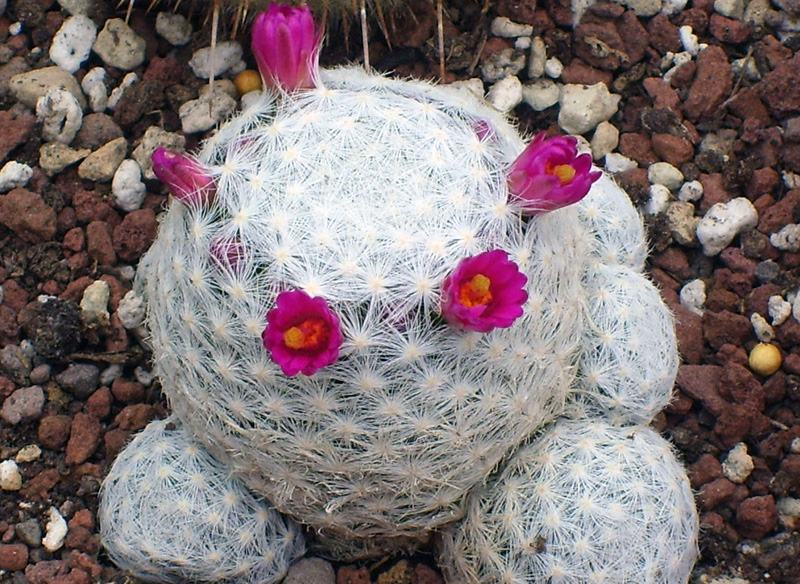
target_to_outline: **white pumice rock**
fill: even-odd
[[[88,15],[95,3],[95,0],[58,0],[58,4],[63,10],[72,15]]]
[[[209,130],[230,115],[236,109],[236,100],[225,91],[219,90],[215,87],[212,98],[207,95],[201,98],[184,103],[178,110],[183,132],[189,134]]]
[[[40,152],[39,165],[48,176],[53,176],[59,173],[69,166],[78,162],[83,159],[91,153],[91,149],[83,149],[75,150],[60,142],[51,142],[40,146]]]
[[[606,155],[604,163],[606,171],[612,174],[616,174],[637,168],[639,163],[617,152],[613,152]]]
[[[761,73],[758,69],[755,59],[751,57],[745,57],[731,61],[731,69],[736,77],[743,76],[750,81],[756,82],[760,81],[762,77]]]
[[[19,450],[14,459],[18,464],[22,464],[36,461],[41,457],[42,451],[38,445],[34,444],[30,444],[25,446]]]
[[[792,313],[792,304],[779,295],[774,295],[769,298],[768,303],[768,312],[773,326],[779,326],[785,322]]]
[[[125,329],[135,329],[143,324],[145,316],[145,307],[143,298],[134,290],[129,290],[120,301],[118,305],[117,314]]]
[[[187,18],[180,14],[168,12],[158,12],[156,19],[156,32],[173,46],[181,46],[185,45],[190,41],[193,30],[191,24]]]
[[[138,147],[133,151],[132,156],[139,166],[145,179],[152,179],[156,178],[152,168],[152,162],[151,157],[156,148],[161,147],[169,149],[182,151],[185,145],[185,137],[179,134],[166,131],[157,126],[150,126],[146,131]]]
[[[685,7],[688,1],[689,0],[663,0],[662,4],[662,8],[661,12],[670,16],[675,15],[681,12]]]
[[[485,94],[483,81],[479,78],[473,77],[468,79],[452,82],[449,86],[458,88],[466,91],[482,100]]]
[[[789,531],[794,531],[800,529],[800,499],[791,497],[782,497],[776,501],[776,507],[781,524]]]
[[[591,141],[591,153],[594,161],[602,159],[605,155],[611,152],[617,148],[619,141],[619,131],[614,125],[607,121],[603,121],[597,126],[593,134]]]
[[[6,192],[16,188],[25,186],[33,175],[33,171],[31,167],[26,164],[17,162],[12,160],[6,163],[0,171],[0,192]]]
[[[68,526],[65,519],[56,507],[51,506],[49,512],[49,518],[45,528],[46,533],[41,543],[47,551],[52,553],[60,549],[63,545],[68,533]]]
[[[243,52],[242,46],[239,42],[233,41],[226,41],[217,44],[216,46],[214,58],[212,59],[210,47],[201,48],[194,52],[189,65],[196,76],[202,79],[210,79],[213,67],[214,76],[219,77],[223,75],[227,72],[237,67],[242,60]]]
[[[671,191],[676,191],[681,187],[684,181],[684,176],[680,170],[670,163],[664,162],[657,162],[652,164],[648,168],[648,179],[652,185],[662,185]]]
[[[653,184],[648,188],[649,199],[645,206],[644,212],[649,215],[653,216],[658,214],[665,213],[672,199],[672,195],[669,189],[662,185],[658,184]]]
[[[131,212],[140,208],[146,196],[146,187],[142,180],[142,175],[140,167],[136,160],[130,159],[122,161],[114,174],[112,182],[112,198],[115,206],[125,212]]]
[[[653,16],[661,11],[662,7],[662,0],[623,0],[622,3],[635,13],[639,18],[645,18]]]
[[[259,90],[254,90],[242,95],[240,99],[240,108],[242,113],[252,107],[263,99],[263,91]],[[480,85],[480,91],[483,92],[483,84],[479,79],[477,80]],[[462,82],[466,83],[470,80]],[[469,91],[467,88],[465,91]]]
[[[704,43],[699,43],[698,37],[694,34],[691,25],[684,25],[679,28],[679,35],[683,48],[687,52],[693,57],[697,56],[698,53],[708,46]]]
[[[675,54],[670,61],[671,67],[664,73],[663,78],[665,82],[670,82],[672,78],[676,75],[681,66],[691,61],[693,57],[689,52],[684,51],[680,53]]]
[[[66,19],[53,38],[49,52],[50,59],[61,68],[70,73],[75,73],[88,58],[90,54],[97,35],[97,27],[89,17],[84,15],[76,15]]]
[[[124,370],[121,364],[113,364],[110,365],[100,373],[99,382],[101,386],[110,386],[118,378],[122,377]]]
[[[697,243],[696,231],[700,218],[695,216],[695,208],[692,203],[679,201],[673,201],[669,205],[666,211],[667,224],[674,239],[680,245],[694,247]]]
[[[0,0],[0,15],[3,15],[7,6],[7,0]]]
[[[13,23],[8,26],[8,31],[11,36],[16,36],[22,33],[23,29],[23,23],[18,21]]]
[[[695,279],[685,284],[681,289],[679,296],[681,305],[698,316],[702,316],[705,312],[704,305],[706,298],[706,285],[704,281],[700,279]]]
[[[769,0],[750,0],[747,4],[744,10],[743,17],[744,22],[751,26],[763,27],[766,23],[766,15],[772,11],[772,6]]]
[[[800,322],[800,293],[797,293],[792,300],[792,315],[794,319]]]
[[[522,86],[522,95],[523,101],[531,107],[535,111],[542,111],[558,103],[560,92],[558,85],[553,80],[540,78],[533,81]]]
[[[775,338],[775,332],[773,328],[765,318],[760,314],[755,312],[751,314],[750,319],[754,332],[759,341],[763,343],[771,343]]]
[[[488,83],[494,83],[509,76],[518,74],[524,69],[526,61],[526,51],[519,50],[512,48],[506,48],[494,53],[482,62],[480,69],[482,80]]]
[[[141,366],[139,366],[134,369],[134,378],[140,383],[146,387],[149,387],[154,381],[156,377],[154,373],[146,369]]]
[[[33,70],[12,76],[9,82],[9,88],[12,94],[16,99],[32,109],[36,108],[38,100],[43,97],[52,89],[56,88],[66,90],[74,96],[82,108],[86,106],[86,100],[77,81],[73,75],[56,66]]]
[[[541,77],[545,74],[545,64],[547,60],[546,47],[544,40],[540,36],[532,37],[532,40],[530,50],[530,57],[528,63],[528,76],[532,79],[537,79]]]
[[[561,108],[558,117],[558,124],[561,129],[570,134],[583,134],[596,128],[599,123],[609,120],[618,110],[620,95],[610,93],[604,83],[600,82],[593,85],[584,85],[570,84],[564,85],[561,89],[559,101]]]
[[[521,102],[523,98],[522,89],[522,84],[517,76],[508,76],[492,85],[486,96],[486,100],[493,106],[501,112],[508,113]]]
[[[777,232],[770,234],[770,241],[773,246],[783,251],[796,252],[800,251],[800,224],[788,224]]]
[[[100,147],[83,161],[78,168],[78,174],[80,178],[100,182],[108,182],[112,180],[118,167],[125,158],[128,146],[127,141],[123,136],[115,139]]]
[[[744,12],[745,4],[745,0],[715,0],[713,4],[714,11],[724,16],[735,19],[740,20],[742,19]]]
[[[794,438],[791,443],[789,449],[791,453],[796,454],[800,454],[800,438]]]
[[[128,88],[138,81],[139,78],[137,74],[133,72],[129,72],[124,77],[118,87],[114,88],[108,98],[107,105],[108,109],[114,110],[118,104],[124,93]]]
[[[45,141],[57,141],[68,145],[74,138],[81,126],[83,114],[78,100],[68,91],[54,87],[38,100],[36,106],[36,114],[38,119],[42,124],[42,136]]]
[[[524,37],[519,37],[515,39],[514,44],[514,48],[520,50],[527,50],[531,48],[532,41],[530,36],[522,36]]]
[[[0,488],[4,491],[19,491],[22,487],[22,478],[16,461],[9,459],[0,463]]]
[[[96,280],[90,285],[85,290],[80,303],[81,313],[81,317],[86,323],[108,324],[110,316],[108,310],[108,303],[110,296],[110,288],[107,282],[100,280]]]
[[[517,23],[512,21],[507,17],[499,16],[494,19],[491,24],[491,32],[494,36],[506,38],[529,37],[533,32],[533,27],[530,25]]]
[[[129,25],[119,18],[106,20],[104,28],[100,31],[94,44],[93,49],[107,65],[126,71],[130,71],[143,63],[145,58],[145,40],[138,36]]]
[[[693,180],[682,183],[678,191],[677,198],[679,201],[692,202],[700,200],[702,197],[704,192],[704,188],[702,184],[699,180]]]
[[[722,463],[723,473],[727,479],[736,484],[742,484],[750,475],[755,466],[752,458],[748,453],[746,443],[740,442],[733,447],[728,453],[726,458]]]
[[[758,222],[758,213],[752,203],[744,197],[738,197],[726,203],[715,203],[700,221],[697,228],[697,236],[702,246],[704,255],[713,256],[718,254],[730,244],[737,235],[743,231],[755,228]]]
[[[790,190],[800,188],[800,174],[795,173],[788,171],[782,171],[781,177],[786,188]]]
[[[95,67],[88,71],[81,82],[81,87],[88,99],[91,110],[97,113],[102,112],[106,109],[108,102],[108,90],[105,83],[106,75],[106,70],[102,67]]]
[[[559,59],[555,57],[551,57],[545,61],[544,72],[547,76],[553,79],[557,79],[561,77],[564,67],[562,63]]]

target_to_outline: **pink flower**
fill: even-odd
[[[445,278],[443,285],[441,310],[444,317],[449,323],[463,330],[482,332],[488,332],[496,328],[507,328],[524,313],[522,307],[528,296],[524,288],[527,278],[509,258],[506,252],[498,249],[490,251],[462,260],[451,275]]]
[[[590,154],[577,155],[576,137],[560,137],[546,138],[545,132],[540,132],[511,165],[508,177],[508,184],[512,202],[523,215],[533,215],[554,210],[580,201],[588,192],[591,186],[603,173],[597,171],[591,171],[592,161]]]
[[[152,153],[153,172],[160,180],[166,184],[174,197],[184,204],[201,206],[207,204],[214,196],[216,192],[216,186],[214,180],[210,175],[209,170],[188,155],[159,147]]]
[[[312,89],[318,76],[318,59],[321,39],[316,30],[313,18],[308,6],[283,5],[272,2],[266,11],[258,15],[252,28],[252,49],[265,86],[289,92],[301,89]]]
[[[243,244],[237,238],[218,238],[211,242],[210,253],[213,260],[221,269],[230,269],[236,271],[240,264],[246,257]]]
[[[291,376],[301,373],[305,375],[312,375],[320,369],[335,362],[339,355],[339,349],[343,340],[339,320],[322,297],[312,297],[302,290],[280,292],[276,300],[276,306],[267,313],[267,326],[262,335],[263,344],[270,353],[273,361],[280,366],[284,374]]]

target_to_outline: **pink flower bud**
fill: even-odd
[[[528,279],[509,258],[506,252],[500,249],[485,252],[462,260],[451,275],[444,280],[442,293],[441,310],[443,316],[451,325],[464,330],[483,332],[488,332],[496,328],[507,328],[524,313],[522,307],[528,297],[524,287]]]
[[[545,132],[540,132],[511,165],[508,177],[508,184],[511,195],[511,203],[524,215],[534,215],[554,210],[580,201],[588,192],[591,186],[601,175],[601,171],[591,171],[592,163],[590,154],[577,155],[576,137],[560,137],[546,138]]]
[[[188,155],[159,147],[152,153],[153,172],[161,181],[167,185],[173,196],[183,204],[201,206],[207,204],[214,196],[216,192],[216,186],[214,180],[210,175],[209,170]]]
[[[265,86],[289,92],[301,89],[309,89],[315,87],[318,76],[318,61],[321,38],[317,32],[310,10],[307,6],[295,6],[272,3],[265,12],[258,15],[252,28],[252,49]]]
[[[276,300],[276,306],[267,313],[267,326],[262,335],[263,344],[270,353],[272,360],[280,366],[285,375],[292,376],[297,374],[312,375],[320,369],[335,362],[338,358],[343,338],[338,317],[330,309],[326,301],[320,297],[312,297],[302,290],[280,292]]]

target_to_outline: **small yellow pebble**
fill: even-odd
[[[773,374],[781,367],[782,361],[782,356],[780,350],[776,346],[766,343],[759,343],[752,348],[749,357],[749,365],[752,370],[763,376],[768,376]]]
[[[256,91],[262,89],[262,83],[260,74],[254,70],[244,70],[237,75],[234,80],[234,84],[240,96],[252,91]]]

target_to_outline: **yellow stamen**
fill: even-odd
[[[287,348],[295,350],[310,349],[317,349],[326,342],[330,332],[327,324],[324,320],[317,318],[310,318],[297,325],[286,330],[283,335],[283,341]]]
[[[569,165],[564,164],[562,165],[558,165],[553,168],[552,174],[559,178],[562,185],[568,184],[574,177],[576,173],[574,168]]]
[[[480,305],[487,305],[492,299],[492,295],[490,291],[491,280],[483,274],[476,274],[472,279],[459,287],[459,303],[466,307],[470,308]]]

